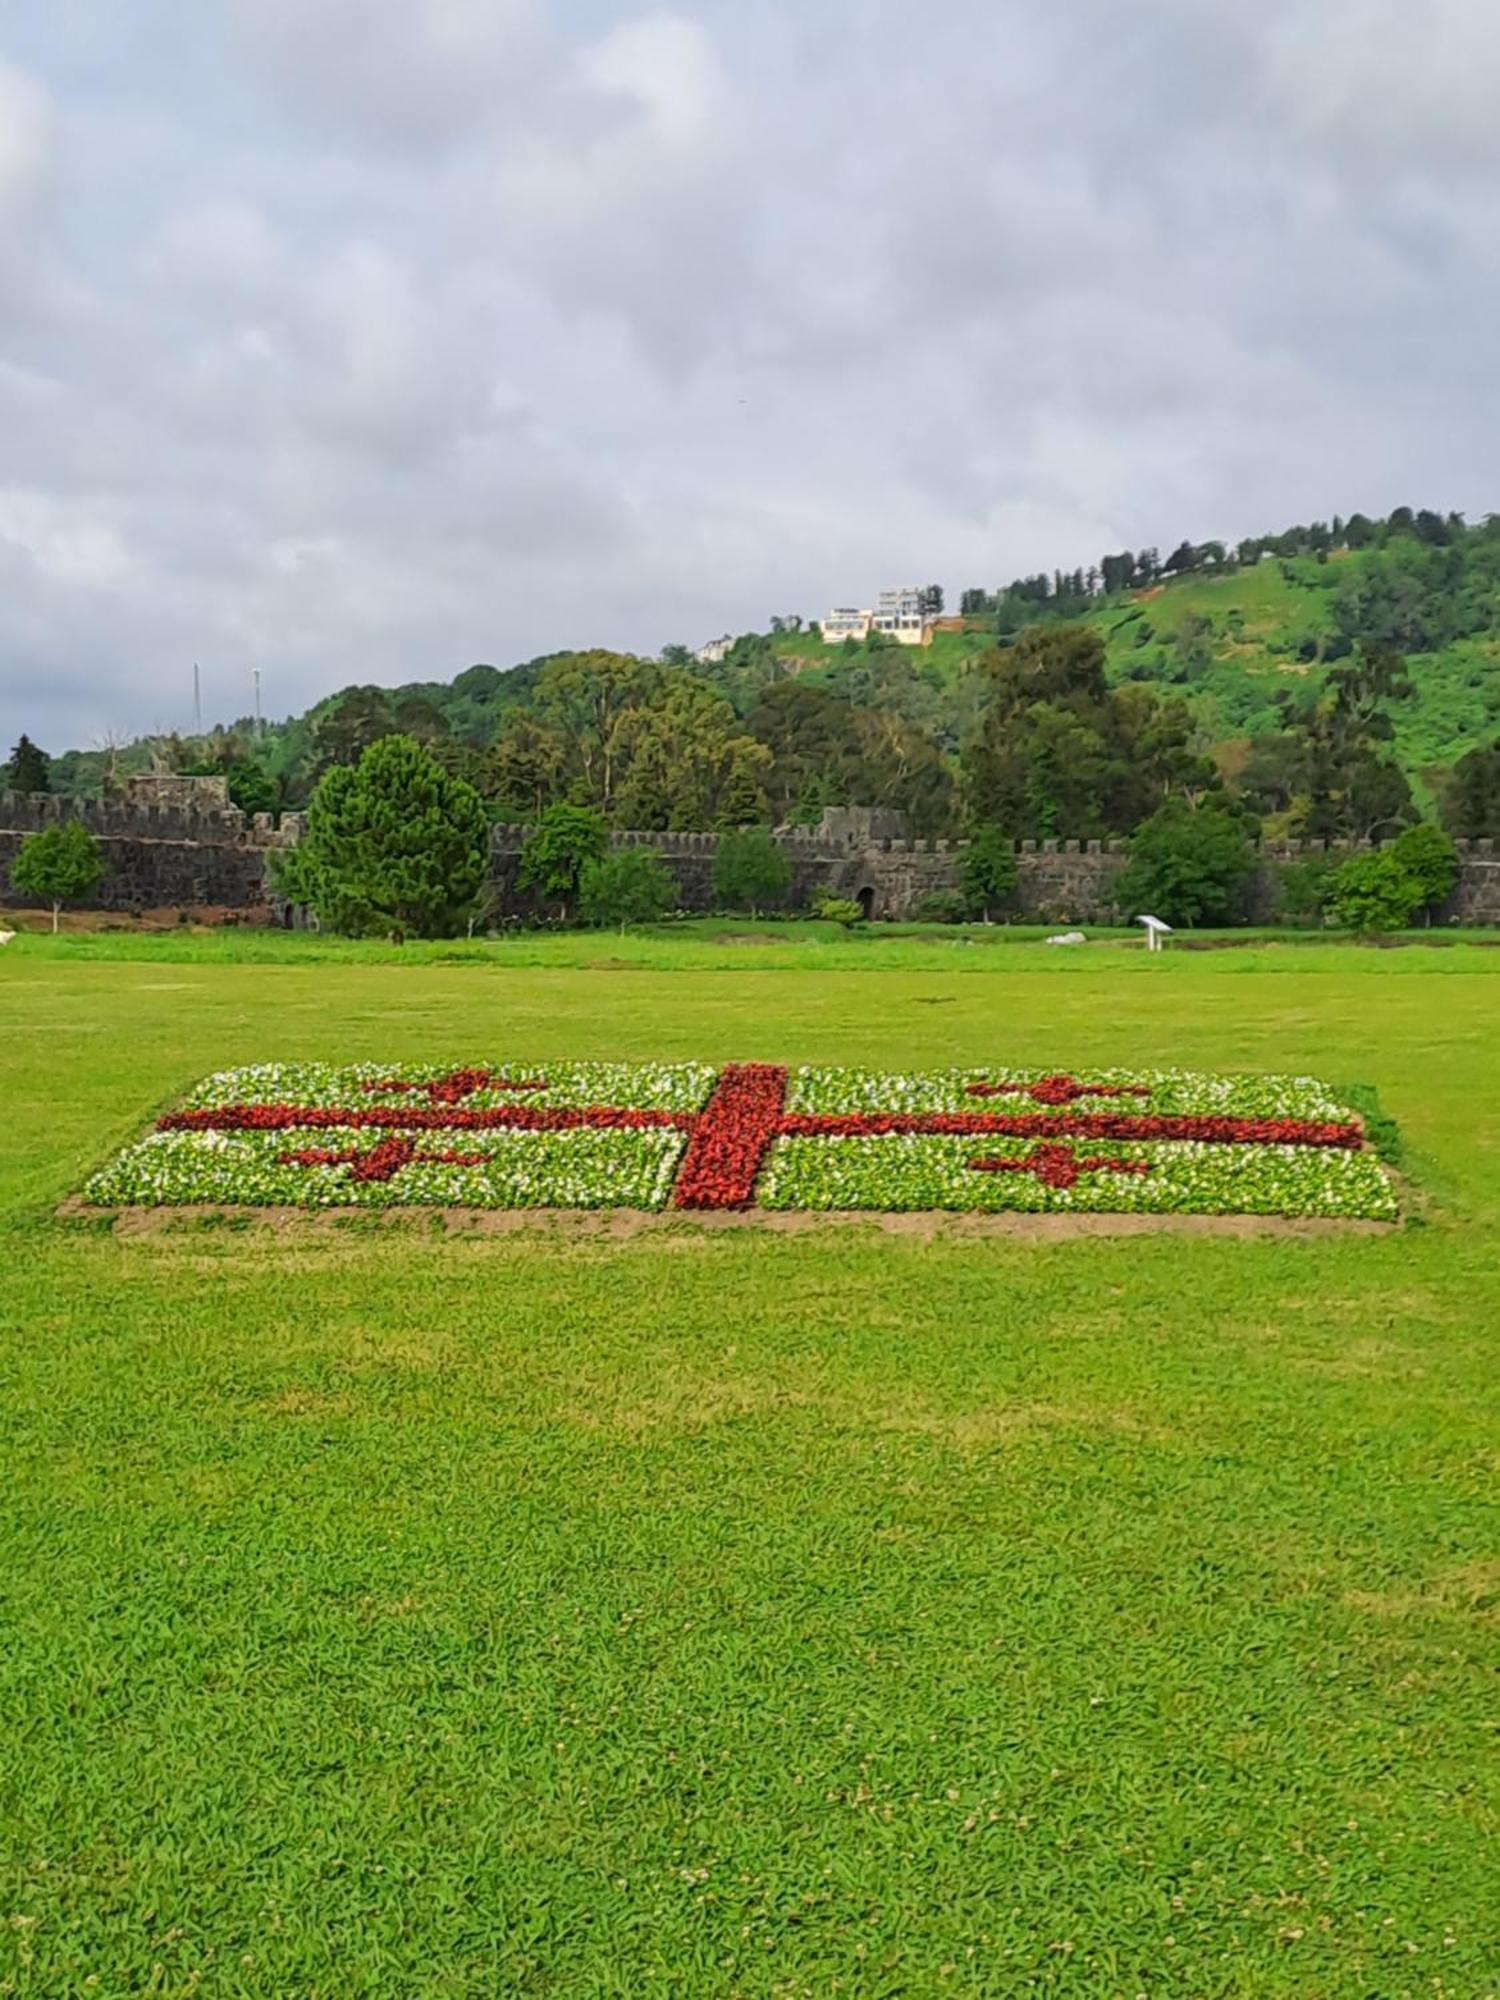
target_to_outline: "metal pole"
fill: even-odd
[[[195,733],[202,735],[201,683],[199,663],[195,661],[193,667],[194,713],[195,719]]]
[[[261,735],[263,730],[261,710],[261,669],[256,665],[252,670],[252,675],[254,695],[254,706],[255,732],[258,739]]]

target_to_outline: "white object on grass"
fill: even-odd
[[[1079,931],[1051,935],[1044,941],[1050,945],[1076,945],[1086,942],[1085,934]]]
[[[1156,951],[1162,949],[1162,941],[1165,936],[1171,934],[1173,927],[1153,915],[1142,914],[1136,920],[1146,928],[1147,949],[1151,951]]]
[[[10,942],[16,933],[10,930],[0,930],[0,947]]]

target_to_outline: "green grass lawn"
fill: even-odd
[[[1496,1301],[1500,1296],[1500,953],[1264,947],[1206,955],[952,947],[924,965],[767,945],[749,962],[702,942],[668,965],[609,939],[455,963],[345,950],[258,964],[173,939],[110,959],[26,938],[0,958],[2,1349],[0,1353],[0,1996],[904,1995],[1481,1996],[1496,1991]],[[187,1083],[211,1068],[277,1057],[451,1057],[753,1058],[914,1068],[963,1061],[1287,1069],[1373,1083],[1402,1127],[1428,1219],[1390,1236],[1104,1239],[1063,1243],[677,1229],[613,1243],[538,1232],[464,1239],[423,1220],[286,1233],[224,1225],[122,1235],[53,1217],[53,1205]]]

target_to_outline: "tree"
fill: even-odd
[[[72,818],[24,838],[9,871],[12,888],[24,895],[44,899],[52,905],[52,932],[58,932],[60,907],[66,902],[81,901],[97,886],[104,869],[99,843],[80,821]]]
[[[475,788],[447,773],[423,746],[407,736],[386,736],[365,750],[356,766],[336,765],[322,779],[308,807],[305,833],[282,884],[295,890],[331,928],[354,935],[443,936],[459,932],[478,907],[488,866],[488,818]]]
[[[657,922],[676,901],[677,890],[674,878],[655,849],[640,846],[620,848],[585,863],[580,888],[580,908],[585,922],[598,927],[615,926],[622,932],[629,926]]]
[[[580,799],[611,813],[619,746],[618,732],[623,715],[650,697],[661,673],[654,663],[600,649],[582,653],[562,655],[546,663],[537,685],[538,715],[555,728],[566,744],[570,773],[578,775]]]
[[[17,794],[36,794],[50,792],[50,758],[23,732],[13,749],[6,774],[5,788]]]
[[[614,731],[613,820],[618,824],[643,830],[698,830],[760,818],[767,811],[764,784],[771,762],[766,749],[745,732],[728,701],[691,674],[669,669],[661,674],[648,699],[621,714]]]
[[[764,826],[749,826],[724,832],[719,840],[713,860],[712,879],[715,906],[724,909],[747,910],[757,916],[761,906],[784,904],[791,886],[791,870],[787,855]]]
[[[1342,864],[1334,875],[1329,904],[1337,922],[1362,934],[1388,932],[1408,927],[1420,906],[1421,885],[1401,864],[1391,847],[1355,857]]]
[[[545,900],[559,905],[565,922],[569,907],[577,901],[586,866],[605,855],[608,836],[602,815],[592,808],[559,803],[545,809],[521,850],[518,880],[521,887],[531,889]]]
[[[1256,862],[1243,823],[1215,801],[1194,806],[1179,798],[1166,800],[1132,837],[1129,858],[1116,886],[1116,900],[1132,916],[1150,912],[1179,927],[1234,922],[1243,915],[1243,896]]]
[[[534,821],[559,799],[565,787],[568,756],[568,744],[559,730],[525,713],[514,716],[490,752],[491,772],[487,785],[481,788],[494,798],[500,810],[524,821]]]
[[[1471,750],[1458,760],[1451,773],[1443,803],[1443,818],[1447,831],[1456,838],[1467,839],[1495,838],[1500,832],[1500,738],[1491,743]]]
[[[941,584],[929,584],[920,591],[921,612],[924,619],[934,619],[942,616],[944,608],[944,592]]]
[[[1426,822],[1407,828],[1392,844],[1391,852],[1420,894],[1415,909],[1428,915],[1446,900],[1452,891],[1458,872],[1458,856],[1452,840],[1437,826]]]
[[[1012,842],[997,825],[986,824],[977,828],[970,839],[963,863],[962,878],[963,898],[968,914],[980,916],[986,924],[992,921],[995,912],[1008,906],[1014,898],[1019,879]]]
[[[349,687],[334,696],[315,714],[312,724],[312,747],[314,766],[320,773],[336,765],[353,767],[372,744],[395,731],[395,721],[388,691],[374,686]]]

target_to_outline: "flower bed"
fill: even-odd
[[[438,1065],[266,1065],[208,1077],[146,1137],[89,1180],[84,1198],[101,1206],[290,1205],[312,1208],[386,1206],[855,1210],[1086,1211],[1392,1219],[1396,1195],[1356,1115],[1315,1079],[1158,1072],[1041,1072],[992,1067],[905,1074],[753,1064],[699,1065],[477,1063]]]

